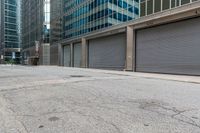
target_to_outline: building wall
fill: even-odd
[[[144,16],[152,14],[158,12],[165,10],[166,10],[178,7],[189,3],[192,2],[199,1],[197,0],[141,0],[141,6],[140,4],[141,11],[140,9],[141,13],[140,12],[141,16]]]
[[[58,44],[53,44],[55,45],[50,45],[50,64],[53,65],[59,65],[59,57],[58,48]]]
[[[20,18],[20,13],[21,1],[19,0],[1,0],[1,32],[0,47],[1,53],[4,57],[4,60],[7,61],[14,59],[17,62],[15,63],[20,63],[20,45],[21,41],[20,40],[20,25],[21,27]]]
[[[61,39],[62,31],[62,16],[61,18],[62,12],[62,0],[51,0],[50,3],[51,7],[50,5],[50,24],[51,28],[50,35],[50,43],[52,44],[60,40]]]
[[[27,48],[35,46],[35,41],[40,41],[42,40],[43,20],[43,2],[41,0],[37,1],[29,0],[22,0],[22,46],[23,50]]]
[[[50,1],[51,9],[50,26],[51,26],[50,37],[50,64],[53,65],[58,65],[58,45],[57,43],[60,39],[61,41],[62,35],[62,30],[63,32],[62,25],[62,20],[63,20],[61,16],[62,16],[62,0],[52,0]]]
[[[39,62],[39,64],[45,65],[49,65],[50,63],[50,46],[49,45],[51,44],[47,43],[43,43],[41,46],[39,53],[40,53]]]
[[[2,10],[3,12],[2,7],[2,1],[0,1],[0,15],[2,18]],[[0,35],[1,33],[0,38],[0,50],[2,46],[1,42],[3,41],[1,41],[2,39],[2,32],[4,31],[0,30]],[[2,23],[1,25],[2,21],[2,19],[1,17],[0,24],[0,29],[2,29]],[[1,51],[0,53],[1,55]]]
[[[90,54],[88,54],[88,43],[91,39],[93,40],[97,40],[100,38],[104,38],[111,35],[115,36],[120,33],[126,32],[126,60],[124,61],[126,65],[125,70],[133,71],[135,70],[136,62],[136,38],[137,30],[160,25],[171,23],[173,23],[181,20],[184,21],[190,18],[196,17],[200,16],[200,1],[195,1],[197,2],[185,4],[176,8],[172,8],[171,10],[164,10],[151,15],[148,15],[135,20],[111,27],[107,28],[108,29],[101,30],[82,36],[76,38],[61,40],[61,41],[57,43],[60,44],[59,47],[64,48],[61,46],[64,46],[68,44],[72,44],[71,47],[71,51],[73,56],[73,44],[82,40],[81,44],[82,48],[81,52],[82,56],[81,62],[85,64],[80,67],[88,67],[88,61]],[[63,50],[58,51],[58,59],[59,61],[63,61]],[[59,62],[61,66],[62,64],[63,66],[63,62]],[[100,45],[104,42],[102,40],[102,42]],[[112,39],[115,40],[115,38]],[[152,34],[151,32],[150,35]]]
[[[22,45],[23,59],[24,61],[29,59],[36,58],[42,58],[43,56],[43,52],[37,52],[40,51],[43,49],[43,44],[45,44],[49,43],[50,29],[50,0],[22,0]],[[37,41],[39,45],[37,49],[36,45]],[[38,62],[42,65],[44,63],[40,62]],[[44,59],[39,59],[42,60]]]
[[[142,4],[144,4],[144,1],[140,1],[143,2],[143,3],[141,3],[141,12],[139,13],[141,15],[140,18],[136,19],[126,22],[122,22],[120,24],[115,24],[115,26],[107,27],[100,30],[96,30],[91,31],[86,34],[81,32],[79,33],[81,35],[75,34],[74,38],[73,36],[70,37],[71,36],[67,37],[65,36],[66,34],[71,34],[71,30],[75,31],[76,30],[80,28],[80,22],[77,24],[78,25],[78,28],[77,27],[72,27],[72,29],[71,30],[67,30],[65,28],[67,24],[72,22],[76,22],[77,19],[85,18],[85,14],[80,14],[78,13],[79,16],[74,18],[74,20],[71,19],[69,19],[69,21],[66,21],[66,17],[72,12],[76,14],[75,11],[79,9],[79,7],[76,8],[72,8],[73,7],[77,4],[74,5],[68,9],[69,10],[69,14],[65,11],[63,20],[63,29],[64,29],[63,34],[62,36],[63,38],[59,41],[56,42],[55,44],[57,44],[56,51],[54,51],[54,47],[51,48],[52,50],[50,50],[55,52],[51,52],[51,59],[53,55],[54,64],[57,59],[57,63],[59,63],[59,65],[63,65],[63,46],[67,45],[67,44],[71,44],[71,55],[75,54],[73,52],[73,47],[75,43],[80,42],[82,40],[81,45],[82,45],[82,49],[80,54],[82,55],[81,62],[82,62],[82,64],[81,67],[88,67],[88,59],[90,58],[88,56],[91,56],[88,54],[88,42],[90,42],[91,39],[95,40],[101,37],[105,37],[105,36],[114,35],[115,36],[116,34],[126,32],[126,60],[124,62],[126,65],[125,65],[125,68],[126,70],[133,71],[135,70],[135,60],[136,60],[136,54],[135,54],[136,32],[135,32],[138,28],[147,28],[147,27],[155,26],[155,25],[161,25],[166,23],[175,22],[179,20],[185,20],[187,18],[198,16],[200,14],[200,1],[198,0],[197,1],[190,0],[189,4],[187,0],[179,1],[179,5],[175,5],[173,6],[172,0],[170,3],[168,3],[165,0],[162,0],[162,2],[166,3],[165,5],[166,7],[163,7],[163,4],[160,4],[158,0],[153,0],[154,5],[152,6],[153,9],[148,7],[147,9],[147,6],[145,7],[145,10],[142,11]],[[95,23],[96,21],[92,21],[90,24],[92,24],[93,26],[100,23]],[[148,4],[149,7],[151,0],[145,1],[145,4]],[[82,4],[80,4],[80,10],[82,5],[84,7],[84,2]],[[142,15],[142,12],[145,12],[146,14],[145,15]],[[149,12],[149,10],[153,10],[153,12],[151,13]],[[68,5],[71,5],[71,3],[68,3]],[[73,62],[73,59],[71,59],[71,62]],[[67,6],[62,6],[66,8]],[[160,10],[159,10],[159,5],[160,5]],[[72,8],[70,13],[70,8]],[[170,6],[167,6],[169,4]],[[96,13],[96,12],[93,12],[93,13]],[[95,17],[93,19],[95,19]]]
[[[129,21],[135,19],[139,17],[139,0],[89,0],[85,1],[81,0],[76,1],[72,0],[64,0],[63,3],[63,10],[64,14],[63,19],[63,39],[74,38],[75,38],[84,34],[101,29],[114,25]]]
[[[115,25],[135,19],[139,17],[140,10],[139,12],[139,0],[84,0],[76,0],[78,1],[70,0],[55,0],[57,1],[52,0],[51,3],[51,45],[56,45],[60,41],[66,39],[76,38],[80,38],[82,36],[91,32],[94,32]],[[58,55],[56,53],[52,53],[53,51],[58,53],[58,50],[54,50],[50,50],[53,55]],[[56,58],[51,56],[51,62],[55,62],[54,59]],[[55,47],[51,47],[51,49],[53,48]]]

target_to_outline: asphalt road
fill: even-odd
[[[41,67],[15,66],[0,66],[0,133],[200,133],[200,84],[196,83],[192,83],[151,78],[146,78],[138,76],[130,75],[126,72],[122,72],[118,73],[110,71],[98,71],[87,69],[83,69],[56,67],[49,67],[45,66]]]

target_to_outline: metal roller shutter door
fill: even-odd
[[[70,63],[71,59],[69,58],[71,58],[70,54],[71,56],[70,45],[68,45],[64,46],[63,50],[64,48],[63,52],[64,56],[63,57],[64,62],[64,66],[69,67],[70,67]]]
[[[81,67],[81,52],[82,54],[81,49],[81,43],[75,43],[74,46],[74,62],[73,60],[74,64],[73,66],[76,67]]]
[[[100,38],[94,39],[89,41],[89,67],[92,68],[105,69],[120,70],[124,69],[125,65],[126,47],[126,43],[125,34],[116,34],[118,35],[114,35]]]
[[[186,20],[179,22],[169,24],[150,28],[137,31],[136,42],[136,71],[145,72],[153,72],[164,73],[179,74],[196,75],[200,75],[200,18],[193,18],[195,19]]]

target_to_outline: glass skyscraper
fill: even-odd
[[[20,30],[21,32],[20,25],[20,0],[1,0],[0,13],[1,18],[0,21],[1,21],[0,24],[1,33],[0,38],[0,46],[1,62],[3,62],[13,60],[17,63],[20,63],[20,42],[21,44],[20,37]]]
[[[81,35],[87,33],[104,28],[124,22],[135,19],[139,17],[139,0],[64,0],[63,3],[63,12],[64,16],[63,21],[63,39],[68,38],[76,37]]]
[[[48,65],[49,59],[49,48],[50,28],[50,0],[22,0],[22,50],[23,60],[24,62],[36,59],[36,57],[39,61],[39,64],[44,64]]]
[[[62,5],[63,3],[62,1],[64,0],[50,0],[50,6],[51,4],[50,13],[51,11],[50,16],[50,28],[51,26],[50,35],[50,64],[53,65],[57,65],[58,63],[58,45],[54,42],[57,42],[62,39],[62,30],[63,32],[62,23],[63,18],[62,15],[63,9]]]
[[[51,27],[50,34],[50,40],[51,44],[54,42],[56,42],[60,40],[62,36],[62,20],[63,20],[61,16],[62,14],[62,8],[63,10],[62,4],[62,0],[51,0],[50,3],[51,7],[50,12],[51,10],[50,16],[50,20],[51,18],[50,23]]]
[[[43,33],[43,14],[44,16],[43,8],[43,4],[45,3],[41,2],[44,0],[34,1],[36,0],[22,0],[22,48],[23,50],[27,48],[29,48],[35,46],[35,41],[39,41],[43,39],[42,37]]]
[[[51,43],[53,43],[62,39],[66,39],[75,38],[88,33],[115,25],[135,19],[139,18],[140,12],[139,8],[139,4],[140,0],[58,0],[54,1],[50,1],[55,4],[51,4],[52,11],[51,12],[51,27],[58,30],[56,30],[56,34],[54,30],[51,33]]]
[[[59,64],[60,59],[58,61],[60,51],[58,45],[60,41],[74,39],[79,39],[83,36],[90,33],[108,28],[109,27],[139,18],[140,14],[140,10],[139,8],[140,4],[140,0],[51,0],[51,19],[50,23],[51,27],[50,38],[50,56],[51,64],[54,65]]]

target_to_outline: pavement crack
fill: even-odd
[[[121,133],[121,131],[119,127],[113,123],[111,122],[107,122],[114,127],[117,131],[117,133]]]
[[[16,130],[20,130],[20,132],[25,133],[29,133],[27,129],[24,124],[24,122],[23,124],[20,120],[16,119],[16,115],[15,117],[16,112],[8,105],[8,101],[4,98],[1,95],[0,100],[0,112],[4,117],[3,116],[3,121],[5,121],[5,123],[9,123],[10,124],[6,125],[7,127],[12,128]]]
[[[191,110],[183,110],[185,111],[180,111],[180,112],[171,116],[173,118],[179,121],[184,122],[193,126],[195,126],[199,128],[200,128],[200,125],[199,125],[191,118],[185,115],[182,114],[185,113],[189,111],[193,111]],[[178,118],[178,116],[181,116],[181,118],[183,117],[187,119],[189,120],[187,122],[186,120]]]
[[[120,129],[117,125],[110,121],[105,120],[103,117],[90,114],[84,114],[83,112],[77,111],[74,110],[73,113],[76,113],[80,115],[85,117],[89,117],[96,120],[97,121],[103,122],[107,124],[108,125],[112,126],[116,131],[115,133],[122,133],[122,131]]]
[[[139,103],[140,104],[139,108],[144,110],[156,113],[170,117],[173,119],[175,119],[179,121],[196,127],[200,128],[200,125],[199,125],[191,118],[185,115],[183,115],[184,113],[196,110],[198,109],[196,109],[180,110],[174,107],[170,107],[169,105],[165,105],[164,103],[154,100],[150,101],[146,101],[145,100],[141,101],[135,101],[135,103]],[[163,110],[160,110],[161,109]]]
[[[177,113],[172,115],[172,117],[175,117],[182,114],[186,112],[192,111],[193,110],[188,110],[178,111],[178,110],[174,112],[179,112]]]
[[[19,121],[23,127],[26,132],[26,133],[30,133],[29,132],[27,128],[23,122]]]

